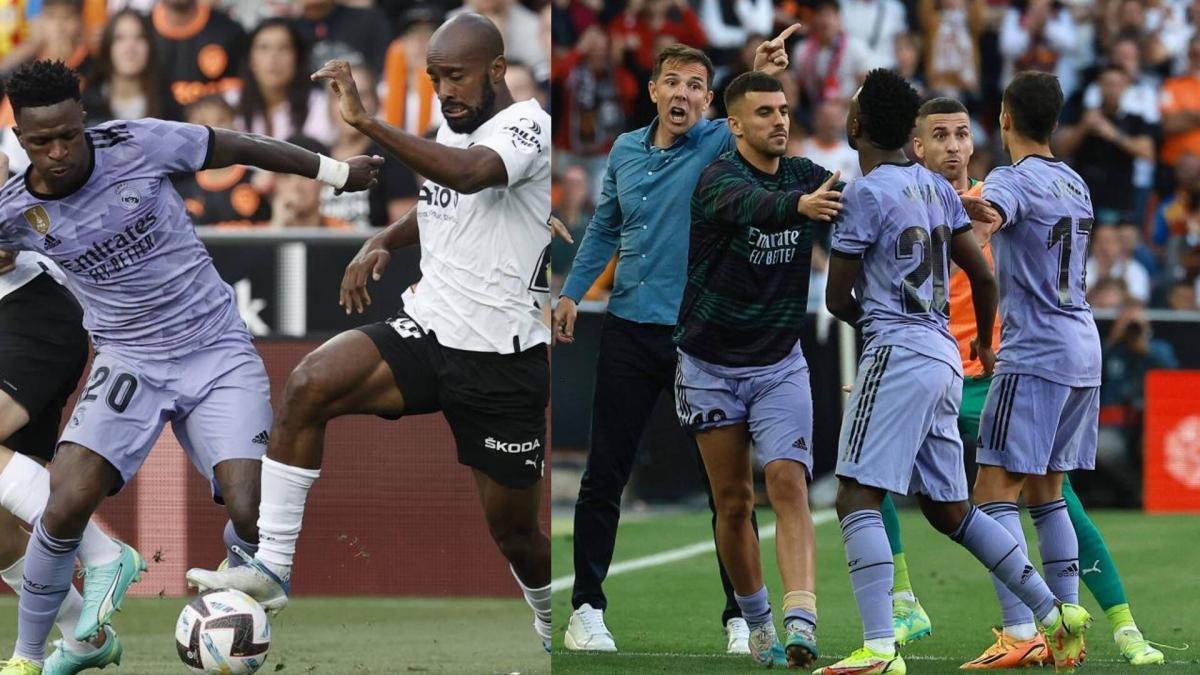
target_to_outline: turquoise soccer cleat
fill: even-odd
[[[768,668],[786,668],[788,664],[786,653],[783,646],[778,639],[774,625],[768,622],[751,629],[749,640],[751,658],[757,663]]]
[[[815,629],[808,624],[798,620],[794,620],[785,623],[785,650],[789,667],[807,668],[812,666],[819,657],[815,633]]]
[[[123,654],[123,648],[114,630],[110,626],[106,625],[102,628],[106,635],[106,641],[98,650],[86,655],[77,654],[65,648],[61,639],[54,643],[55,651],[45,660],[43,675],[75,675],[85,670],[96,668],[102,669],[110,665],[119,665]]]
[[[92,567],[85,567],[79,575],[84,579],[83,604],[80,620],[77,625],[74,637],[77,641],[85,642],[93,638],[120,608],[131,585],[139,580],[141,573],[147,570],[147,565],[138,552],[131,547],[114,539],[121,546],[121,552],[117,559],[108,564]]]

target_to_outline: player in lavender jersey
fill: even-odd
[[[60,62],[36,61],[19,68],[6,83],[16,119],[15,131],[32,164],[0,190],[0,249],[36,251],[52,259],[65,271],[69,286],[84,307],[84,321],[97,351],[90,375],[60,442],[52,465],[50,498],[27,548],[15,654],[0,671],[2,675],[42,674],[46,635],[69,588],[81,534],[96,508],[135,475],[168,420],[195,467],[214,483],[214,497],[223,500],[231,519],[225,534],[227,546],[255,548],[261,460],[272,418],[266,372],[237,313],[232,289],[220,279],[167,175],[243,163],[268,170],[317,177],[340,189],[361,190],[373,185],[381,158],[356,157],[342,164],[288,144],[257,136],[157,120],[118,121],[85,130],[77,75]],[[134,549],[123,545],[121,555],[109,565],[85,568],[84,610],[74,636],[82,641],[101,630],[146,565]],[[78,667],[51,659],[46,672],[78,672]]]
[[[1089,190],[1076,172],[1051,154],[1049,143],[1064,101],[1058,79],[1045,73],[1019,73],[1007,87],[1002,100],[1000,123],[1002,143],[1014,163],[991,171],[984,183],[983,196],[1001,214],[999,223],[991,238],[1001,297],[1000,309],[1003,349],[981,418],[975,498],[981,504],[995,503],[1016,513],[1018,496],[1023,493],[1037,529],[1044,574],[1058,597],[1075,603],[1079,582],[1078,541],[1062,495],[1064,471],[1094,467],[1097,436],[1101,363],[1099,335],[1086,298],[1085,265],[1093,215]],[[1010,530],[1024,542],[1019,520],[1014,516]],[[1027,616],[1014,625],[1029,634],[1031,618]],[[1015,620],[1006,609],[1005,633]]]
[[[965,547],[1032,608],[1047,629],[1056,659],[1072,646],[1079,647],[1089,615],[1078,605],[1061,605],[1031,566],[1013,537],[989,516],[969,505],[957,422],[962,372],[956,345],[947,328],[948,257],[966,273],[972,288],[978,332],[974,350],[989,373],[995,360],[990,343],[996,303],[996,284],[971,231],[970,219],[953,187],[942,177],[908,160],[901,149],[910,139],[920,101],[912,86],[893,71],[873,70],[851,102],[846,125],[851,146],[858,150],[863,174],[843,192],[844,214],[834,234],[826,293],[827,305],[833,316],[862,327],[866,342],[857,381],[845,412],[839,442],[837,511],[840,518],[851,580],[864,626],[864,645],[844,660],[816,671],[822,675],[906,673],[906,666],[895,650],[891,595],[894,562],[879,510],[885,491],[918,494],[923,512],[934,527]]]

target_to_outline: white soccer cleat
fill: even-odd
[[[290,583],[281,579],[260,561],[247,555],[235,546],[233,551],[242,558],[245,564],[234,567],[212,571],[195,568],[186,571],[187,586],[196,588],[202,593],[213,590],[222,590],[231,589],[241,591],[255,600],[269,613],[274,614],[285,608],[289,599]]]
[[[750,654],[750,647],[749,643],[750,635],[750,630],[746,621],[740,617],[735,617],[726,622],[725,629],[727,640],[726,654],[730,654],[745,655]]]
[[[617,648],[613,636],[607,628],[604,621],[603,610],[591,608],[590,604],[585,603],[573,612],[570,618],[568,628],[564,638],[564,645],[568,650],[581,651],[616,652]]]

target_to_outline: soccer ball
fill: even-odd
[[[271,638],[271,628],[264,609],[248,595],[236,590],[209,591],[193,599],[182,611],[176,625],[176,644],[179,656],[191,672],[197,675],[249,675],[259,670],[267,659]]]

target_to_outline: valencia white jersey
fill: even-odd
[[[437,135],[437,143],[463,149],[478,145],[489,147],[501,157],[507,171],[507,185],[488,188],[474,194],[462,194],[429,180],[421,187],[418,208],[422,279],[404,294],[405,311],[427,331],[435,333],[441,345],[459,350],[512,354],[550,341],[550,329],[543,323],[541,307],[549,300],[548,270],[549,248],[551,118],[534,99],[513,104],[497,113],[469,135],[456,133],[443,123]]]

